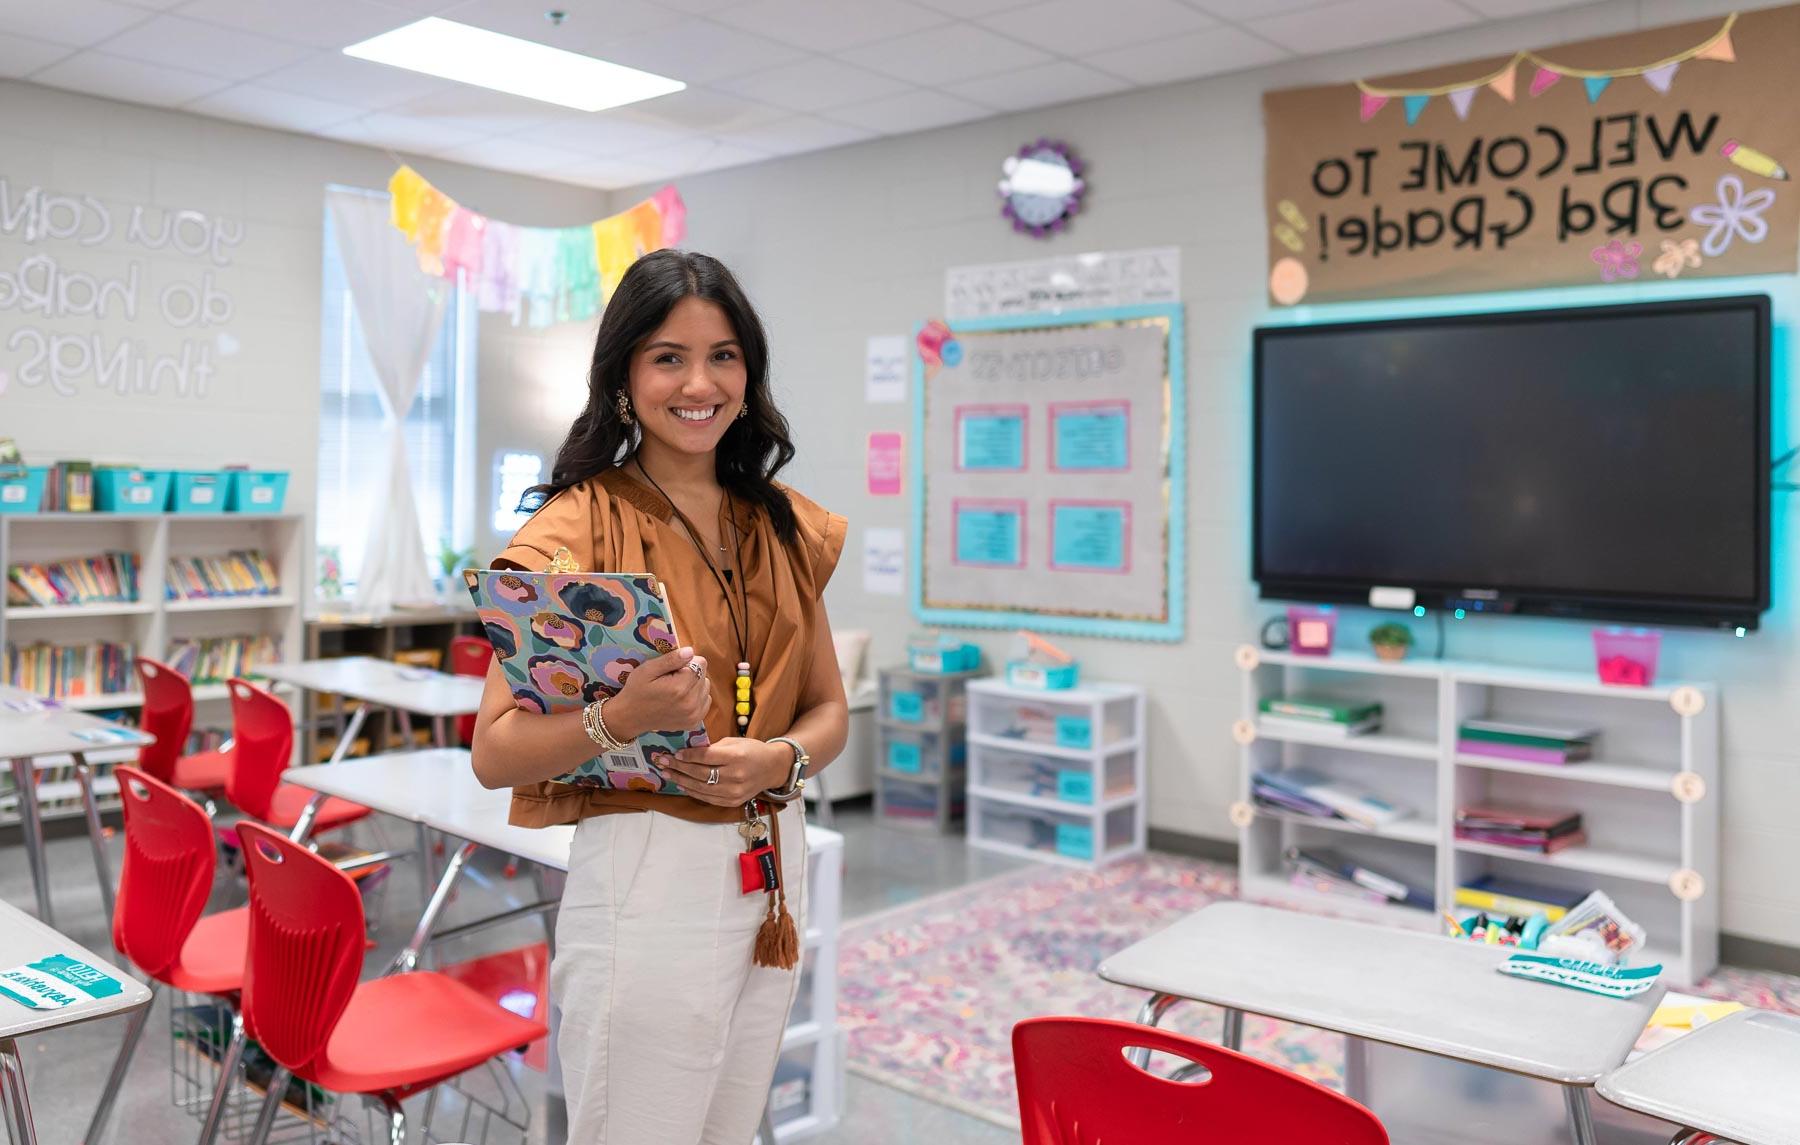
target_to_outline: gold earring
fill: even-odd
[[[748,404],[747,402],[740,406],[740,410],[736,416],[736,420],[742,420],[748,416]]]
[[[635,421],[628,396],[622,389],[617,395],[615,406],[619,420],[626,425],[631,425]]]

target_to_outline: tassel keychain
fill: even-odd
[[[772,895],[768,913],[758,931],[753,949],[753,963],[758,966],[789,970],[793,969],[799,964],[799,941],[796,923],[786,903],[785,881],[778,878]],[[771,827],[773,851],[778,860],[780,849],[779,808],[772,808],[769,817]]]

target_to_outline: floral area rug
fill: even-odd
[[[1236,897],[1235,872],[1223,864],[1154,853],[1093,872],[1046,866],[1017,871],[845,924],[840,941],[840,1023],[848,1039],[849,1068],[859,1075],[1003,1126],[1018,1128],[1010,1038],[1013,1025],[1027,1017],[1057,1013],[1133,1020],[1146,995],[1101,981],[1094,970],[1103,959],[1213,901]],[[1244,1023],[1244,1052],[1330,1086],[1341,1087],[1342,1043],[1339,1035],[1249,1015]],[[1800,978],[1724,967],[1693,993],[1800,1013]],[[1213,1043],[1220,1039],[1220,1012],[1213,1007],[1187,1003],[1171,1009],[1162,1026]]]

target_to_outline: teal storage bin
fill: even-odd
[[[95,510],[102,512],[155,514],[163,512],[168,502],[172,475],[168,471],[109,467],[95,469]]]
[[[28,467],[24,476],[0,479],[0,514],[36,513],[40,511],[49,471],[48,467]]]
[[[977,670],[980,665],[980,648],[972,642],[954,646],[928,648],[909,648],[909,667],[914,672],[924,674],[953,674]]]
[[[175,471],[172,475],[172,495],[171,512],[189,514],[224,513],[226,509],[230,487],[229,474],[223,471]]]
[[[227,511],[247,513],[276,513],[282,511],[289,474],[285,471],[265,471],[233,470],[228,472],[230,488],[226,505]]]
[[[1075,663],[1051,666],[1032,664],[1025,661],[1010,661],[1007,666],[1007,682],[1012,687],[1045,690],[1066,690],[1076,687],[1079,679],[1079,665]]]

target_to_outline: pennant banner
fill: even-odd
[[[1629,281],[1634,249],[1662,278],[1794,273],[1800,236],[1800,190],[1787,174],[1800,159],[1800,103],[1779,98],[1800,66],[1800,4],[1552,47],[1399,77],[1266,93],[1264,103],[1270,297],[1281,306],[1355,299]],[[1452,114],[1431,110],[1442,95]],[[1531,98],[1515,98],[1523,81]]]
[[[651,251],[679,245],[685,237],[686,207],[673,185],[622,213],[585,225],[562,228],[521,227],[477,214],[451,200],[411,168],[402,165],[389,180],[392,223],[412,242],[425,273],[457,280],[473,293],[478,310],[510,314],[516,324],[524,318],[532,327],[593,319],[634,260]]]

